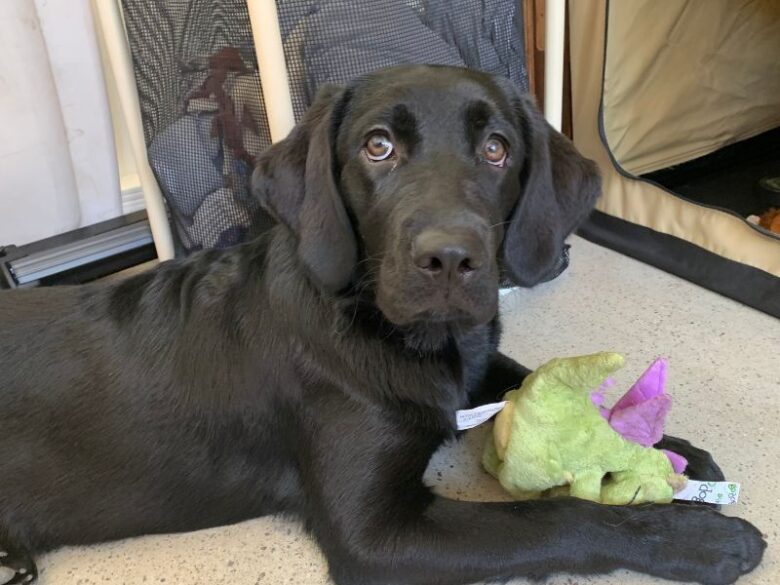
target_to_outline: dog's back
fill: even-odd
[[[264,363],[277,365],[284,360],[259,358],[254,364],[242,363],[243,348],[258,331],[258,316],[270,314],[262,305],[263,295],[253,298],[247,278],[258,278],[250,287],[259,292],[266,245],[263,240],[228,251],[203,253],[184,261],[173,262],[119,283],[13,291],[0,294],[0,470],[0,538],[31,550],[43,550],[54,544],[92,542],[143,533],[173,531],[223,523],[284,508],[273,496],[275,480],[287,473],[275,466],[272,421],[264,419],[273,407],[271,372],[261,370]],[[260,424],[267,437],[254,434]],[[287,481],[285,498],[294,495]],[[257,474],[261,465],[267,474]]]

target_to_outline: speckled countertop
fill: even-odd
[[[670,357],[669,388],[676,401],[669,418],[669,432],[690,439],[712,451],[729,478],[743,483],[742,502],[726,511],[754,521],[767,535],[769,544],[762,567],[739,582],[745,585],[775,585],[780,583],[780,567],[777,549],[780,508],[780,321],[610,251],[574,237],[571,268],[559,279],[530,291],[513,291],[501,299],[505,330],[502,350],[531,368],[554,356],[575,355],[610,349],[623,353],[628,361],[618,380],[633,381],[658,354]],[[268,517],[237,525],[188,534],[146,537],[91,547],[59,550],[40,559],[41,585],[136,585],[158,583],[173,585],[252,585],[281,584],[314,585],[330,583],[322,555],[296,523],[282,518]],[[479,468],[479,456],[487,428],[472,430],[460,444],[447,446],[436,455],[428,472],[428,480],[440,493],[463,499],[494,499],[503,497],[496,483]],[[640,585],[664,582],[624,571],[605,577],[589,578],[561,575],[548,580],[551,585]]]

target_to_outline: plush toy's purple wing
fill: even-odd
[[[671,406],[671,399],[665,392],[668,361],[664,358],[657,358],[647,369],[632,387],[614,406],[610,411],[608,419],[612,427],[626,438],[647,447],[651,446],[662,439],[666,416]]]
[[[669,459],[676,474],[682,474],[688,466],[688,462],[686,458],[681,455],[668,450],[662,450]]]
[[[604,406],[606,391],[617,383],[610,377],[603,382],[598,389],[591,392],[591,399],[594,405],[598,407],[600,412],[605,419],[609,420],[610,409]]]
[[[612,379],[606,380],[591,396],[593,402],[615,430],[625,438],[646,447],[651,447],[662,439],[667,414],[672,406],[671,397],[665,393],[668,361],[664,358],[658,358],[653,362],[625,395],[611,409],[604,407],[605,391],[615,383]],[[687,466],[685,458],[677,454],[666,451],[676,473],[682,473]]]
[[[608,419],[611,426],[625,438],[646,447],[650,447],[662,439],[666,416],[671,406],[671,398],[665,394],[648,399],[643,402],[621,408],[613,407]]]
[[[620,410],[642,404],[642,403],[658,396],[665,395],[665,389],[667,377],[667,369],[668,363],[665,358],[658,358],[652,363],[631,388],[615,405],[612,410]]]

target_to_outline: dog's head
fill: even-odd
[[[579,155],[570,142],[545,122],[531,100],[503,79],[474,71],[449,67],[403,66],[384,70],[359,78],[347,87],[324,87],[304,119],[285,140],[272,147],[261,157],[253,179],[254,190],[267,210],[296,234],[300,259],[313,281],[324,290],[334,294],[358,285],[367,288],[384,316],[396,326],[438,323],[481,324],[496,315],[499,280],[503,279],[527,287],[555,277],[566,266],[565,238],[588,214],[601,188],[595,164]]]

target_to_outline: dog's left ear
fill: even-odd
[[[314,282],[327,292],[338,292],[349,284],[355,268],[357,253],[354,233],[336,183],[334,166],[335,136],[349,97],[344,87],[328,85],[320,90],[314,102],[301,121],[286,138],[268,149],[260,156],[252,178],[252,190],[263,206],[275,219],[289,228],[297,239],[297,252],[302,264]]]
[[[502,253],[504,267],[510,280],[519,285],[528,287],[554,278],[567,267],[568,257],[565,239],[588,215],[601,191],[601,179],[595,163],[583,157],[567,138],[552,128],[544,119],[531,99],[526,96],[516,96],[516,114],[526,147],[526,158],[521,174],[521,193],[505,234]]]

